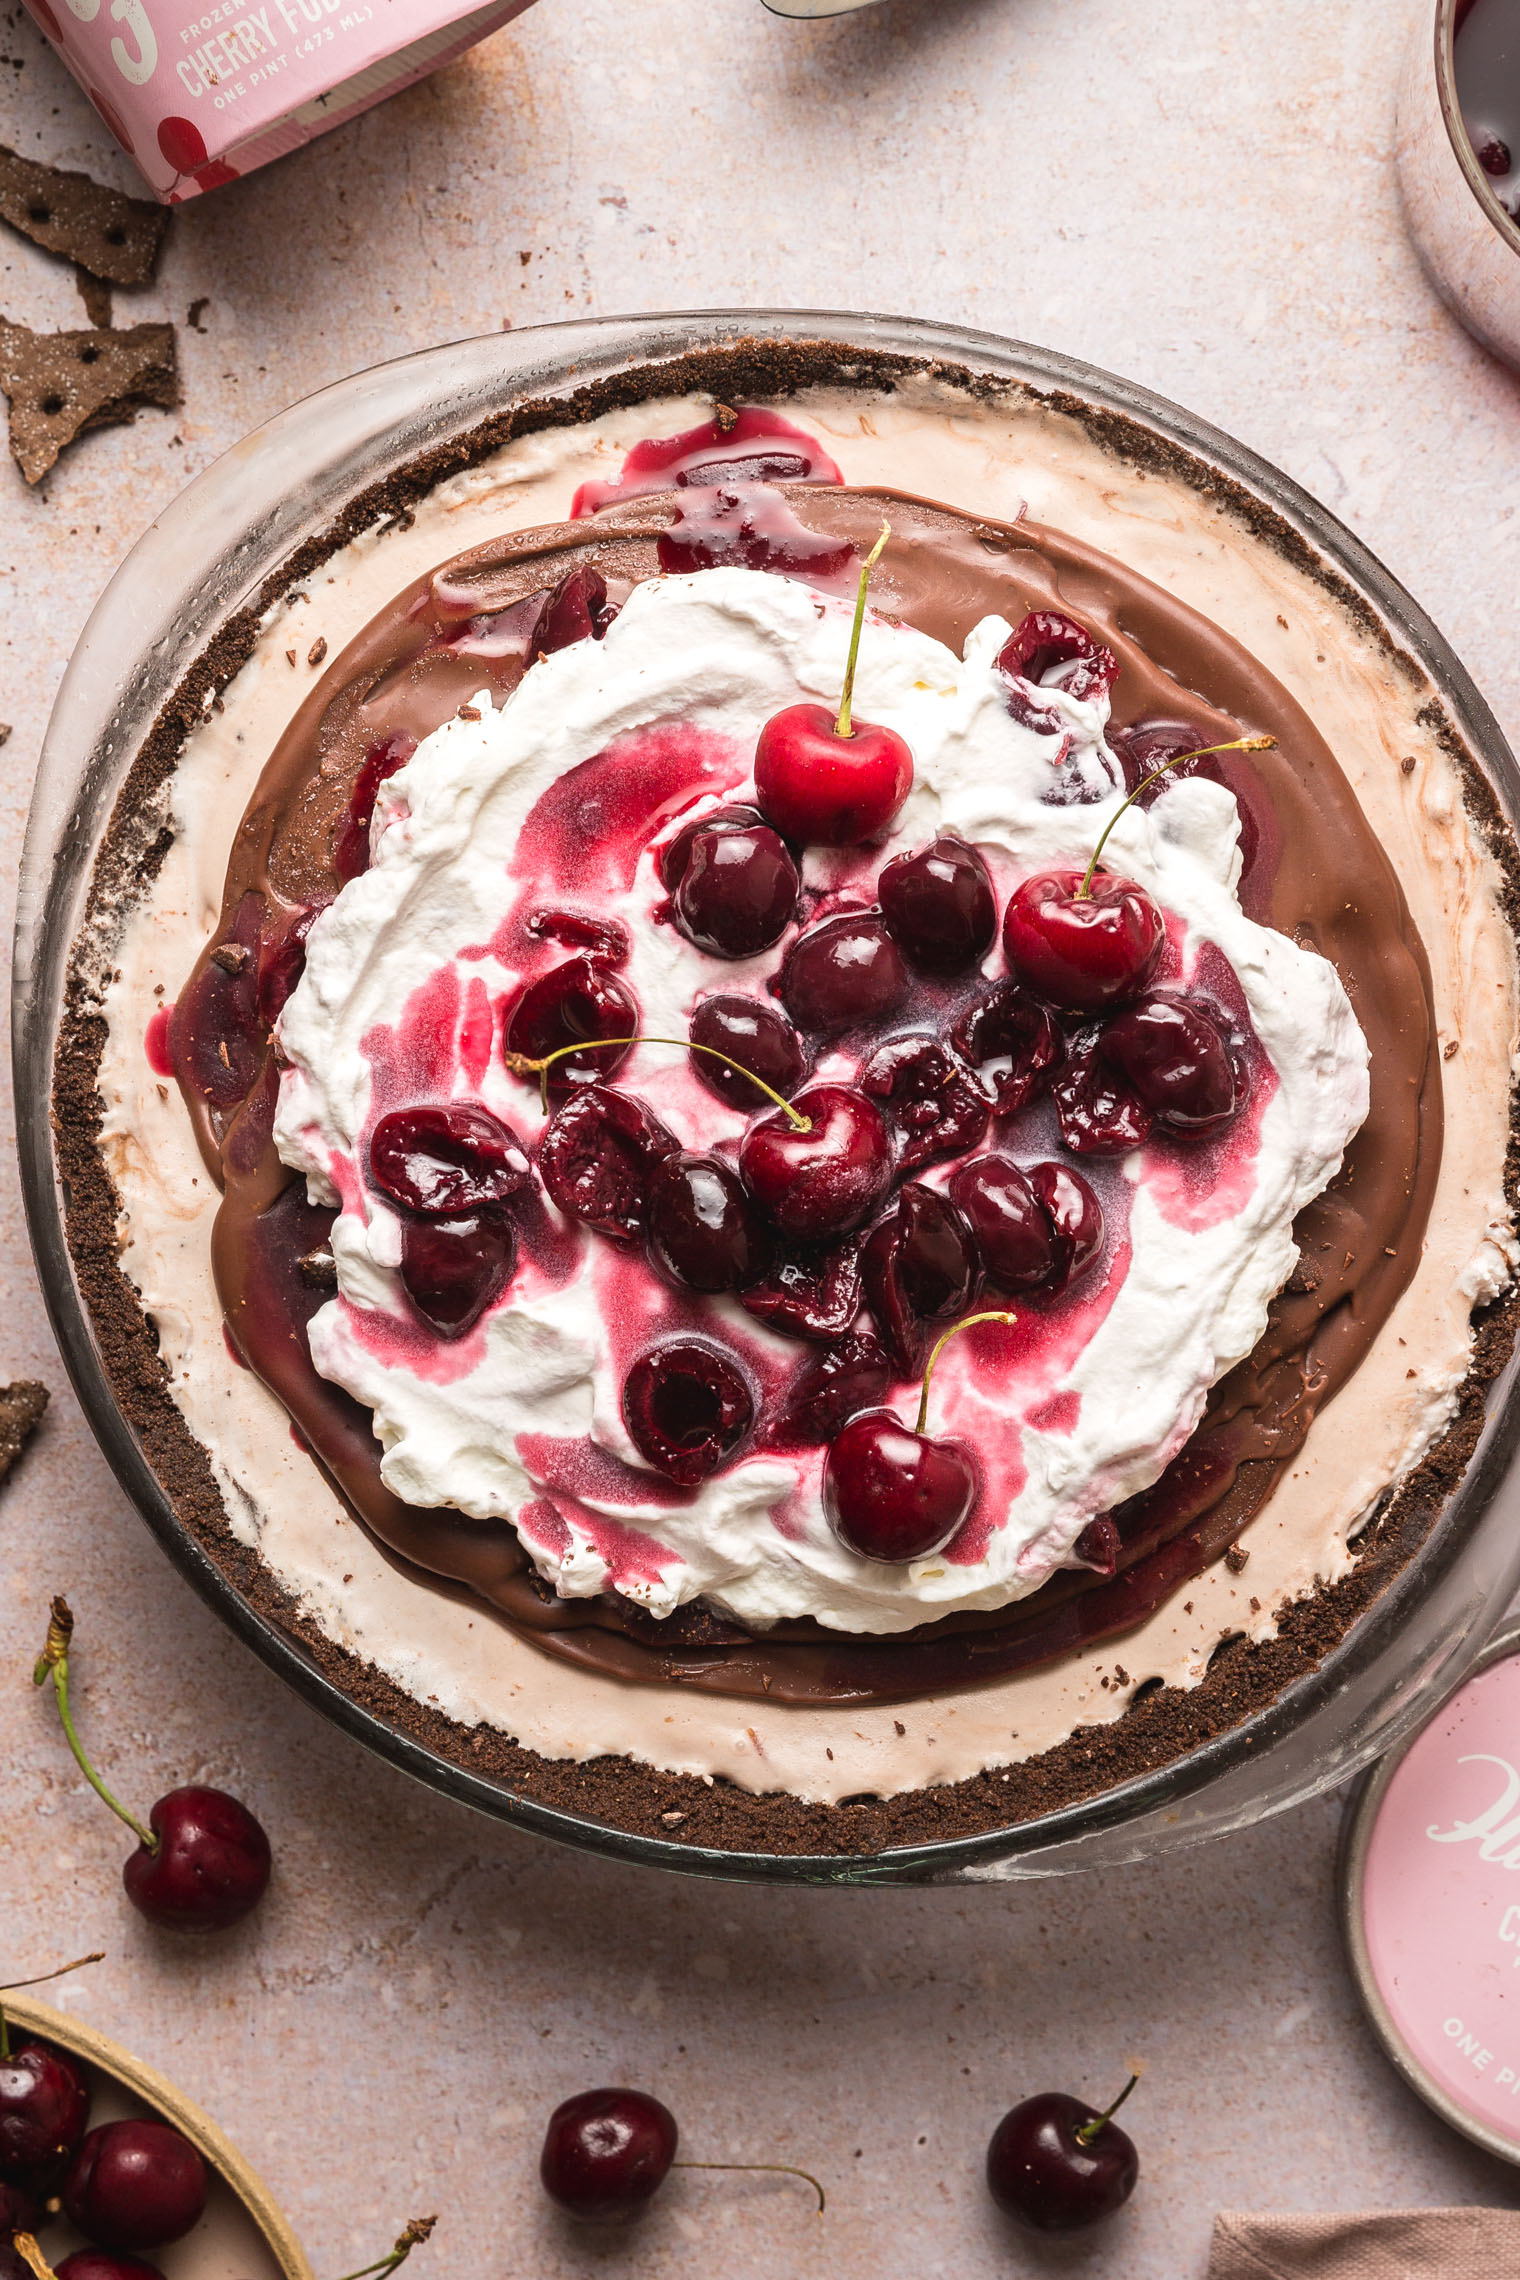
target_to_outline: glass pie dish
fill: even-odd
[[[339,1686],[298,1636],[257,1609],[179,1519],[115,1393],[71,1250],[51,1099],[54,1052],[95,862],[133,758],[196,659],[271,580],[310,574],[301,549],[338,525],[360,494],[429,451],[482,427],[525,399],[562,398],[638,369],[738,343],[830,343],[837,351],[949,366],[1148,436],[1160,463],[1184,464],[1196,489],[1226,491],[1281,550],[1298,549],[1422,681],[1511,825],[1520,813],[1515,764],[1488,709],[1431,622],[1350,534],[1280,474],[1183,411],[1120,380],[1037,348],[907,320],[793,312],[740,311],[554,326],[436,349],[351,378],[277,417],[198,478],[161,517],[117,573],[86,628],[59,693],[39,775],[23,861],[15,974],[16,1085],[23,1184],[39,1270],[66,1363],[109,1462],[172,1559],[239,1635],[347,1732],[445,1792],[527,1828],[611,1854],[690,1872],[794,1882],[916,1881],[1062,1873],[1117,1862],[1252,1821],[1339,1782],[1391,1744],[1478,1652],[1520,1579],[1520,1533],[1511,1524],[1507,1478],[1515,1431],[1513,1357],[1490,1388],[1483,1433],[1421,1546],[1329,1653],[1271,1701],[1157,1769],[1001,1828],[852,1855],[722,1849],[634,1832],[544,1802],[445,1754]]]

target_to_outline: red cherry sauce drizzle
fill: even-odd
[[[675,488],[698,488],[745,483],[805,482],[838,485],[844,480],[838,466],[813,436],[764,407],[740,406],[725,420],[717,418],[667,438],[641,440],[629,449],[618,478],[583,482],[573,496],[572,519],[583,518],[614,502]]]
[[[803,578],[814,586],[839,584],[853,571],[857,551],[852,542],[831,539],[804,527],[782,494],[757,483],[696,492],[678,508],[670,526],[658,535],[657,550],[661,569],[672,576],[720,566],[732,566]]]
[[[1243,1209],[1254,1191],[1263,1117],[1278,1088],[1278,1075],[1254,1028],[1238,977],[1216,944],[1203,943],[1186,987],[1220,1010],[1246,1075],[1247,1095],[1237,1115],[1213,1136],[1190,1142],[1169,1137],[1158,1127],[1144,1149],[1140,1183],[1165,1222],[1183,1232],[1196,1234],[1225,1223]]]

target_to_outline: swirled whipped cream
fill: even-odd
[[[1262,1053],[1251,1102],[1224,1135],[1189,1152],[1148,1144],[1114,1169],[1101,1264],[1060,1302],[1021,1304],[1017,1328],[952,1343],[935,1377],[932,1427],[975,1449],[983,1478],[979,1505],[945,1551],[903,1566],[862,1560],[839,1543],[822,1510],[820,1451],[747,1450],[693,1490],[648,1471],[623,1426],[619,1397],[630,1360],[694,1308],[752,1377],[762,1415],[810,1351],[769,1333],[731,1300],[672,1295],[643,1260],[565,1222],[552,1264],[526,1255],[502,1299],[457,1343],[423,1333],[401,1287],[399,1217],[365,1180],[368,1134],[379,1114],[415,1098],[480,1100],[532,1145],[544,1126],[536,1091],[505,1071],[500,1016],[524,982],[566,954],[547,944],[530,966],[517,918],[529,902],[620,919],[633,945],[622,976],[638,999],[644,1033],[683,1039],[696,1000],[715,991],[761,996],[786,943],[749,962],[713,960],[662,921],[657,846],[697,814],[748,794],[757,732],[785,704],[838,698],[850,611],[830,596],[761,572],[719,568],[638,586],[606,633],[537,662],[499,710],[484,691],[381,788],[368,871],[345,887],[311,930],[305,975],[284,1010],[276,1143],[316,1200],[340,1207],[331,1235],[339,1290],[309,1327],[315,1367],[372,1411],[386,1485],[402,1499],[513,1525],[542,1576],[566,1597],[618,1591],[659,1617],[697,1596],[754,1628],[805,1615],[838,1630],[891,1633],[961,1609],[994,1609],[1027,1595],[1065,1564],[1089,1520],[1154,1482],[1197,1423],[1211,1385],[1252,1349],[1296,1260],[1292,1220],[1331,1178],[1368,1109],[1368,1051],[1334,968],[1240,909],[1237,806],[1222,786],[1190,778],[1118,820],[1104,862],[1149,889],[1167,914],[1175,980],[1185,985],[1229,962]],[[868,619],[856,684],[857,712],[904,735],[915,757],[915,788],[884,846],[806,856],[805,884],[842,904],[870,902],[882,863],[944,830],[980,847],[1001,893],[1034,870],[1084,863],[1123,796],[1122,774],[1105,741],[1107,698],[1079,701],[1057,685],[1013,710],[997,656],[1012,629],[994,616],[972,630],[961,658],[913,628]],[[685,1148],[733,1154],[746,1121],[696,1081],[683,1052],[647,1043],[617,1068],[616,1085],[648,1099]],[[1018,1120],[987,1143],[1025,1162],[1055,1152],[1040,1120]],[[848,1081],[853,1055],[832,1050],[815,1073]]]

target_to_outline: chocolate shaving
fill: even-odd
[[[151,280],[170,211],[153,200],[130,197],[99,184],[81,172],[59,169],[26,159],[0,145],[0,217],[45,250],[64,256],[98,279],[125,286],[142,284]]]
[[[40,1421],[49,1399],[48,1389],[38,1381],[20,1380],[0,1388],[0,1480],[4,1479],[15,1465],[32,1433]]]
[[[0,386],[10,405],[10,450],[27,482],[35,484],[52,468],[62,450],[87,428],[131,421],[143,404],[172,409],[179,399],[173,327],[151,322],[121,332],[85,330],[40,334],[0,316]]]

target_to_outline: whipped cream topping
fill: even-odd
[[[1126,1161],[1102,1264],[1058,1307],[1026,1302],[1013,1351],[957,1340],[936,1375],[933,1425],[975,1447],[984,1473],[981,1506],[945,1553],[901,1567],[857,1559],[832,1534],[818,1493],[822,1451],[747,1456],[693,1490],[676,1490],[643,1467],[618,1411],[627,1363],[660,1328],[661,1287],[643,1263],[572,1227],[573,1269],[552,1279],[526,1259],[501,1302],[455,1346],[422,1336],[399,1284],[400,1223],[362,1176],[372,1120],[407,1097],[406,1030],[452,1028],[452,1090],[483,1101],[531,1142],[543,1127],[536,1094],[478,1048],[480,1004],[498,1015],[525,976],[501,956],[506,920],[525,894],[621,918],[634,945],[625,971],[647,1032],[684,1037],[695,999],[714,990],[760,995],[782,950],[743,963],[710,959],[653,916],[662,899],[648,840],[576,845],[573,884],[533,875],[545,798],[573,770],[610,753],[614,774],[659,759],[674,786],[664,833],[749,789],[750,758],[762,722],[798,697],[831,700],[842,677],[850,616],[841,602],[765,573],[718,569],[638,587],[605,636],[540,661],[499,711],[487,696],[426,740],[376,801],[372,869],[346,887],[311,932],[305,977],[285,1009],[277,1144],[318,1200],[342,1206],[332,1234],[340,1291],[310,1326],[315,1365],[373,1412],[386,1484],[405,1501],[513,1522],[541,1574],[568,1597],[618,1589],[659,1616],[698,1595],[756,1628],[804,1614],[837,1629],[891,1633],[958,1609],[995,1608],[1027,1595],[1064,1563],[1087,1520],[1154,1481],[1197,1422],[1211,1384],[1252,1348],[1296,1259],[1292,1218],[1328,1182],[1367,1110],[1367,1051],[1334,968],[1241,912],[1235,802],[1221,786],[1189,779],[1118,822],[1104,861],[1147,887],[1166,910],[1184,985],[1221,952],[1235,973],[1268,1066],[1237,1123],[1180,1168],[1177,1149],[1145,1148]],[[904,735],[915,755],[915,789],[884,847],[807,856],[807,883],[863,904],[889,855],[948,830],[981,847],[1002,892],[1035,869],[1082,862],[1122,798],[1121,774],[1103,739],[1107,705],[1041,690],[1053,733],[1011,715],[996,656],[1011,629],[999,618],[975,627],[961,659],[915,630],[871,619],[861,651],[858,708]],[[694,1080],[682,1053],[641,1045],[617,1071],[617,1085],[648,1098],[687,1149],[733,1151],[745,1123]],[[727,1301],[707,1301],[711,1326],[764,1388],[778,1388],[805,1355]],[[1038,1127],[1017,1124],[988,1142],[1027,1162],[1052,1150]],[[833,1052],[816,1073],[848,1080],[854,1061]]]

